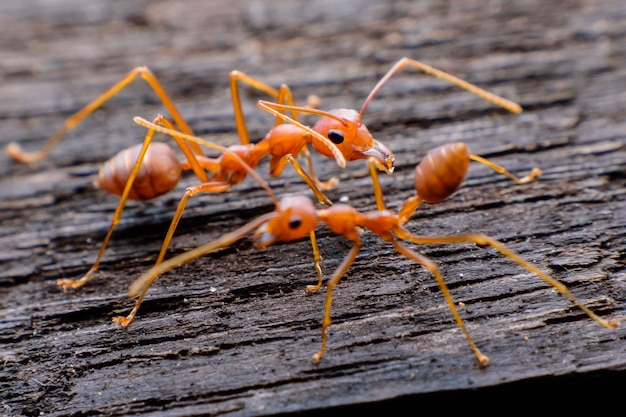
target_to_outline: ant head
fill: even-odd
[[[383,170],[389,173],[393,172],[393,162],[395,157],[387,147],[373,138],[367,128],[362,122],[361,115],[357,111],[350,109],[336,109],[328,112],[330,117],[323,117],[314,125],[313,130],[328,138],[332,142],[336,145],[347,161],[352,161],[360,159],[373,159],[376,163],[379,169]],[[313,145],[318,151],[328,157],[333,158],[333,155],[327,145],[314,138]]]
[[[253,242],[256,249],[261,249],[278,242],[287,242],[300,239],[309,235],[310,232],[314,230],[318,223],[318,217],[314,204],[308,197],[300,196],[284,197],[276,206],[275,214],[272,218],[257,229],[253,236]]]

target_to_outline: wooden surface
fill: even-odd
[[[441,267],[471,333],[492,364],[480,369],[430,275],[369,233],[364,235],[364,248],[335,293],[328,351],[319,365],[309,361],[319,346],[324,291],[307,295],[303,287],[315,281],[308,241],[254,251],[248,240],[167,273],[154,284],[135,322],[127,330],[116,327],[109,318],[129,311],[126,286],[153,263],[178,200],[195,178],[189,177],[174,192],[149,203],[130,203],[94,281],[81,290],[64,292],[55,287],[56,278],[79,278],[93,262],[118,200],[91,186],[99,165],[119,150],[140,140],[143,130],[131,122],[134,115],[150,118],[164,109],[142,82],[136,82],[73,132],[41,163],[23,166],[0,155],[0,396],[0,413],[17,416],[142,415],[256,415],[317,412],[384,411],[400,405],[417,412],[427,406],[488,412],[495,398],[515,401],[516,409],[534,407],[541,398],[561,407],[589,402],[597,409],[618,399],[626,376],[626,325],[611,331],[600,327],[536,277],[491,250],[468,245],[418,247]],[[545,172],[539,182],[517,186],[479,165],[472,165],[465,186],[444,204],[421,207],[407,227],[419,234],[485,233],[496,237],[565,284],[598,314],[614,319],[623,317],[626,294],[626,149],[626,7],[621,0],[496,2],[466,1],[456,7],[445,2],[313,1],[304,3],[271,1],[133,1],[123,2],[66,0],[54,2],[28,0],[0,5],[0,146],[15,141],[33,151],[72,114],[138,64],[151,67],[197,133],[225,145],[237,142],[228,91],[228,72],[236,68],[274,85],[288,83],[301,103],[312,93],[322,97],[321,108],[358,108],[376,81],[399,57],[408,56],[436,66],[522,104],[526,112],[513,116],[442,82],[407,70],[384,87],[363,117],[371,132],[397,154],[395,174],[381,177],[388,207],[396,210],[412,192],[412,169],[427,150],[446,142],[464,140],[472,150],[522,175],[536,165]],[[211,240],[272,209],[272,202],[249,178],[226,194],[200,195],[191,202],[173,242],[171,255]],[[342,183],[328,194],[335,201],[343,196],[361,210],[375,209],[365,163],[356,162],[341,171],[333,161],[313,155],[319,177],[339,176]],[[321,227],[318,232],[327,276],[342,261],[351,243]],[[249,93],[244,101],[252,138],[260,139],[272,122],[254,107],[259,95]],[[289,167],[283,176],[269,181],[277,194],[310,193]],[[267,160],[258,169],[267,178]]]

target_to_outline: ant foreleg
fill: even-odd
[[[377,165],[375,161],[369,158],[368,163],[369,172],[372,180],[372,184],[374,192],[375,199],[378,211],[382,211],[385,210],[385,206],[383,194],[378,175]]]
[[[301,152],[304,154],[305,161],[309,172],[309,176],[314,182],[317,189],[324,191],[337,187],[340,181],[335,177],[333,177],[328,180],[324,182],[320,181],[315,174],[312,161],[310,152],[305,144]]]
[[[295,159],[292,154],[288,154],[283,157],[280,162],[278,162],[276,169],[282,171],[285,163],[288,162],[291,164],[296,171],[303,179],[311,189],[314,194],[320,203],[328,207],[332,206],[332,201],[327,197],[319,190],[317,181],[312,178],[307,174],[299,163]]]

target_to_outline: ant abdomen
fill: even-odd
[[[173,190],[176,186],[180,179],[182,170],[181,163],[170,146],[161,142],[153,142],[149,146],[133,184],[128,198],[139,200],[146,200],[154,198]],[[121,195],[124,189],[138,157],[142,144],[134,146],[121,151],[103,165],[95,182],[96,186],[116,195]]]
[[[414,183],[417,194],[420,199],[429,203],[436,203],[442,201],[454,193],[463,181],[466,175],[470,161],[469,152],[467,145],[461,142],[454,142],[437,147],[430,151],[417,166],[415,170]]]

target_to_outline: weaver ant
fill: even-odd
[[[476,346],[456,308],[443,276],[433,261],[403,244],[400,239],[417,244],[444,244],[468,242],[481,246],[490,246],[522,267],[533,273],[567,297],[591,318],[604,327],[613,328],[619,325],[619,321],[605,320],[594,313],[573,295],[563,284],[546,274],[495,239],[483,234],[466,234],[446,236],[433,236],[415,235],[403,226],[411,217],[421,201],[435,203],[448,197],[459,187],[465,176],[470,160],[478,161],[520,183],[528,183],[542,173],[536,167],[527,177],[519,178],[502,167],[469,152],[464,143],[454,143],[433,149],[415,169],[415,181],[416,195],[408,198],[397,215],[385,208],[377,171],[371,163],[369,167],[375,190],[377,210],[364,214],[348,204],[338,204],[322,209],[316,209],[311,199],[304,196],[292,196],[281,199],[274,210],[215,240],[173,257],[149,269],[131,284],[128,292],[130,297],[137,297],[134,308],[128,316],[114,317],[114,322],[126,327],[135,316],[150,286],[158,276],[182,264],[229,246],[252,232],[255,249],[259,250],[280,242],[290,242],[305,237],[321,223],[325,223],[332,231],[353,241],[354,245],[327,283],[327,292],[322,323],[322,340],[320,350],[312,356],[312,362],[319,362],[327,345],[327,329],[331,322],[331,307],[334,288],[353,263],[361,247],[361,229],[367,229],[393,245],[397,252],[421,265],[433,274],[458,326],[464,334],[480,365],[485,367],[490,360]],[[323,285],[320,280],[316,285],[307,286],[307,291],[316,291]]]

